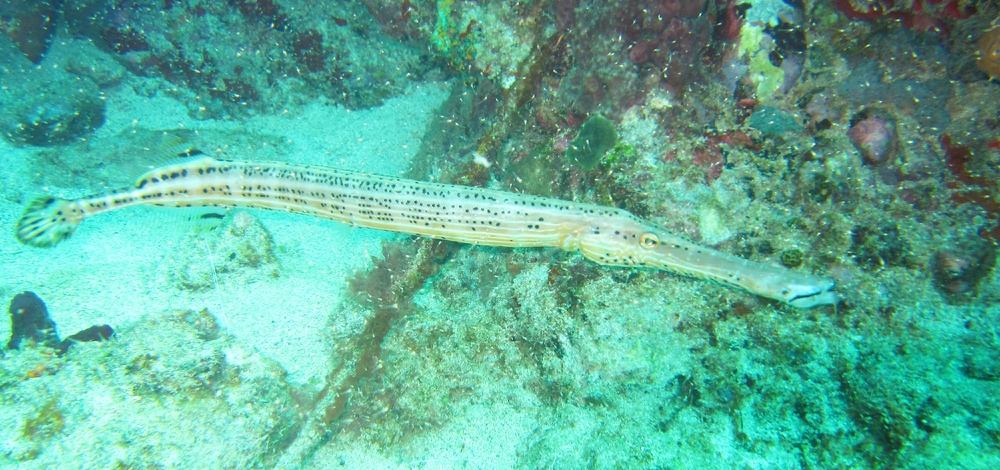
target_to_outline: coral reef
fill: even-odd
[[[561,251],[472,247],[399,236],[385,242],[364,268],[339,275],[345,298],[316,307],[327,314],[328,367],[303,391],[286,385],[283,371],[228,335],[211,314],[199,308],[152,314],[121,328],[109,342],[81,344],[63,358],[29,344],[0,358],[0,414],[16,425],[0,428],[0,463],[54,467],[71,447],[85,467],[195,466],[209,457],[221,467],[413,468],[431,466],[514,468],[1000,468],[998,316],[1000,277],[996,268],[1000,235],[1000,88],[993,63],[1000,5],[967,0],[739,0],[514,1],[372,0],[331,4],[291,0],[66,2],[64,32],[7,31],[24,71],[28,44],[42,63],[56,63],[98,96],[127,88],[145,98],[164,93],[182,101],[196,118],[228,117],[236,130],[216,135],[220,153],[286,138],[242,123],[242,116],[283,111],[312,100],[355,108],[373,105],[426,78],[449,79],[450,92],[409,165],[407,177],[503,189],[623,208],[701,243],[747,259],[835,278],[842,301],[827,309],[796,311],[751,295],[661,272],[598,268]],[[186,301],[226,283],[266,283],[292,269],[278,265],[273,238],[253,215],[232,210],[215,230],[191,235],[153,257],[164,267],[152,281]],[[128,185],[120,174],[169,148],[174,140],[137,127],[100,145],[79,141],[33,152],[24,174],[37,186],[84,187],[91,180]],[[88,156],[78,167],[66,165],[68,151]],[[8,281],[1,294],[25,290]],[[393,121],[392,132],[413,132]],[[295,312],[277,311],[278,322]]]
[[[331,335],[336,343],[334,365],[324,386],[312,403],[299,438],[282,458],[281,465],[302,464],[330,434],[351,435],[364,434],[384,445],[397,443],[413,432],[432,425],[434,418],[425,414],[426,406],[404,409],[400,404],[412,390],[404,384],[394,384],[387,377],[385,343],[398,324],[415,310],[414,296],[439,269],[448,252],[448,242],[425,240],[403,246],[384,244],[381,258],[374,257],[371,270],[356,273],[349,281],[349,293],[352,298],[342,308],[356,317],[356,305],[367,310],[360,316],[364,323],[355,323],[346,335]]]
[[[811,449],[789,466],[884,465],[919,467],[924,462],[955,463],[962,453],[942,449],[944,427],[959,436],[961,449],[980,448],[976,430],[946,418],[964,407],[983,413],[978,396],[993,387],[995,358],[979,348],[960,359],[967,370],[926,381],[921,374],[957,357],[901,350],[912,326],[931,336],[920,350],[948,340],[931,332],[974,318],[993,318],[988,309],[997,297],[990,236],[996,217],[992,179],[996,166],[997,111],[980,104],[993,101],[996,90],[977,81],[972,46],[960,38],[984,23],[973,7],[995,14],[995,8],[963,2],[850,2],[759,2],[624,3],[612,14],[596,3],[554,2],[545,6],[556,33],[539,34],[524,84],[490,85],[492,77],[466,91],[490,107],[448,106],[441,112],[455,122],[475,122],[480,115],[492,122],[436,138],[437,157],[425,162],[432,167],[448,166],[456,154],[475,149],[497,163],[488,169],[499,184],[534,193],[627,206],[642,198],[642,212],[680,232],[747,257],[831,273],[848,294],[834,316],[777,317],[751,299],[729,297],[722,305],[700,306],[718,300],[703,288],[696,301],[673,289],[666,295],[655,274],[632,273],[614,285],[610,273],[559,284],[568,263],[518,252],[487,255],[460,251],[420,297],[423,308],[391,338],[402,343],[385,361],[386,377],[422,374],[426,381],[420,390],[389,380],[386,387],[405,387],[406,415],[422,403],[435,428],[460,403],[490,399],[490,391],[474,385],[516,379],[518,392],[562,408],[551,418],[574,425],[532,435],[520,465],[573,462],[595,466],[653,466],[671,459],[663,453],[642,456],[638,437],[592,423],[636,409],[642,398],[628,395],[626,382],[652,394],[649,416],[658,415],[657,437],[689,445],[684,454],[718,452],[719,446],[682,433],[686,423],[709,416],[732,439],[725,452],[769,453],[768,462],[781,462],[787,455],[767,434],[792,432]],[[640,300],[624,308],[612,299],[644,299],[663,294],[685,307],[669,331],[690,346],[682,352],[644,336],[631,342],[621,325],[642,325]],[[564,160],[586,117],[599,113],[615,123],[622,142],[589,171]],[[666,351],[673,365],[689,360],[700,365],[661,372],[662,363],[621,359],[640,370],[629,383],[588,344],[598,336]],[[609,462],[611,455],[569,455],[559,446],[602,432],[611,433],[600,445],[614,446],[635,460]],[[627,56],[600,39],[613,26],[627,44]],[[877,373],[891,373],[899,396],[875,386]],[[427,344],[454,352],[438,358],[411,355]],[[502,337],[503,333],[533,360],[531,369]],[[628,26],[610,21],[599,27],[592,17],[629,18]],[[718,23],[702,36],[699,12]],[[859,330],[882,339],[870,342],[848,338]],[[481,379],[483,361],[503,369]],[[997,460],[991,449],[975,466],[982,468]],[[672,307],[659,306],[655,318],[671,318]],[[607,101],[623,87],[639,93]],[[512,287],[521,281],[536,287],[521,292]],[[720,79],[704,86],[698,76]],[[617,65],[601,63],[605,57],[617,57]],[[878,357],[900,360],[887,367]],[[463,312],[444,319],[436,312]],[[539,20],[524,10],[525,22]],[[493,314],[487,326],[477,318]],[[478,320],[463,324],[465,313]]]
[[[932,264],[935,286],[945,297],[949,303],[967,303],[974,299],[981,283],[995,268],[997,261],[997,246],[990,241],[979,239],[970,239],[936,252]]]
[[[802,127],[795,118],[786,111],[772,107],[762,106],[755,109],[746,122],[747,126],[760,132],[767,137],[774,138],[782,138],[789,134],[798,134],[802,129]]]
[[[697,78],[701,71],[692,65],[697,62],[699,55],[707,48],[711,34],[711,23],[703,13],[708,2],[701,0],[683,1],[647,2],[634,2],[625,5],[614,14],[614,20],[623,26],[624,39],[631,45],[628,54],[628,59],[640,67],[649,68],[651,73],[659,74],[670,86],[682,89]],[[639,16],[631,18],[627,15],[640,12]]]

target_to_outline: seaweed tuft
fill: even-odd
[[[66,423],[64,412],[58,405],[58,400],[54,397],[48,400],[34,415],[26,419],[22,427],[22,437],[32,440],[43,440],[51,438],[59,434],[64,430]]]

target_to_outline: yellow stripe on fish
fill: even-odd
[[[736,287],[801,308],[837,303],[832,279],[753,262],[691,243],[659,226],[616,208],[481,188],[425,182],[315,166],[273,162],[222,161],[204,157],[155,169],[140,177],[134,188],[69,201],[47,196],[32,201],[17,224],[16,236],[23,244],[49,248],[69,237],[84,218],[138,204],[175,207],[243,207],[300,213],[363,227],[480,245],[516,247],[557,247],[569,251],[580,251],[584,257],[603,265],[642,267],[667,270]]]

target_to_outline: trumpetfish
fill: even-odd
[[[514,247],[552,247],[581,252],[584,257],[602,265],[662,269],[735,287],[803,309],[836,303],[835,282],[829,278],[758,263],[695,244],[654,223],[617,208],[483,188],[427,182],[323,167],[288,163],[217,160],[194,151],[191,158],[154,169],[141,176],[133,187],[72,200],[43,196],[31,201],[16,226],[17,240],[33,247],[52,247],[71,236],[81,221],[98,214],[140,204],[174,207],[238,207],[285,211],[314,216],[363,227],[479,245]]]

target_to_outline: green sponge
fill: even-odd
[[[586,170],[592,170],[610,149],[614,148],[618,140],[618,135],[613,122],[599,115],[595,115],[583,124],[577,138],[572,141],[566,153],[570,162],[575,164]]]

